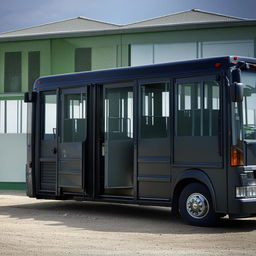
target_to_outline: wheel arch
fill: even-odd
[[[173,187],[172,194],[172,212],[175,214],[179,213],[178,212],[178,208],[179,196],[184,187],[192,183],[197,182],[201,183],[207,187],[210,193],[212,200],[214,210],[216,210],[216,199],[215,192],[214,188],[210,179],[206,173],[199,169],[190,169],[185,171],[176,179],[176,180]]]

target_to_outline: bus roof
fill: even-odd
[[[80,72],[57,75],[46,76],[37,79],[34,84],[34,90],[47,90],[61,87],[62,88],[83,85],[112,83],[128,81],[139,79],[160,78],[174,76],[191,75],[196,72],[199,75],[200,71],[204,73],[209,72],[213,72],[218,69],[224,69],[235,65],[239,62],[246,62],[256,64],[256,58],[230,56],[221,56],[223,57],[218,57],[181,61],[158,64],[153,64],[149,65],[110,69],[93,71]]]

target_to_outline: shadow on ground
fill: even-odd
[[[107,232],[125,232],[142,233],[165,234],[214,234],[225,233],[248,232],[256,229],[256,218],[231,220],[225,218],[221,219],[219,225],[213,228],[205,228],[195,227],[184,224],[180,218],[172,215],[170,209],[166,207],[153,207],[133,205],[115,204],[91,202],[44,200],[38,200],[25,198],[24,194],[18,197],[12,194],[3,202],[2,200],[0,208],[0,215],[19,220],[28,220],[45,221],[46,225],[55,226],[64,226],[87,230]],[[15,197],[15,202],[10,201]],[[22,200],[21,204],[18,200]]]

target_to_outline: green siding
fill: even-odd
[[[26,183],[22,182],[0,182],[0,190],[26,190]]]
[[[218,28],[190,30],[171,31],[148,33],[141,33],[127,34],[123,36],[123,43],[126,44],[159,43],[173,43],[186,42],[209,41],[236,40],[250,40],[255,38],[256,26],[254,27],[248,27],[226,28]]]
[[[51,45],[51,51],[52,55],[51,56],[52,70],[52,74],[58,74],[74,72],[74,49],[75,49],[74,45],[67,40],[63,39],[53,39]]]
[[[85,48],[87,47],[92,49],[92,70],[128,66],[129,64],[129,45],[134,44],[145,44],[189,42],[198,42],[236,40],[255,40],[256,30],[256,26],[243,26],[239,27],[215,28],[172,31],[122,34],[118,35],[107,35],[86,37],[42,40],[7,42],[0,43],[0,93],[4,93],[4,55],[6,51],[22,51],[22,92],[28,91],[28,52],[33,51],[40,51],[40,75],[43,76],[53,74],[57,74],[74,72],[75,68],[74,57],[76,48]],[[256,44],[255,46],[255,55],[256,53]]]
[[[40,51],[41,53],[41,57],[40,62],[41,70],[40,75],[42,76],[51,74],[50,59],[50,40],[37,40],[35,41],[26,41],[8,42],[0,43],[0,93],[4,93],[4,58],[5,52],[13,52],[18,51],[22,52],[22,92],[28,91],[28,52],[33,51]]]
[[[92,70],[103,69],[108,68],[112,68],[120,66],[122,61],[120,57],[121,56],[119,48],[120,46],[121,36],[98,36],[94,37],[71,38],[61,39],[51,39],[51,50],[52,54],[51,58],[52,68],[52,74],[57,74],[74,72],[75,68],[74,57],[76,48],[92,48]]]

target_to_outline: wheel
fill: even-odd
[[[184,188],[180,195],[179,200],[179,211],[181,216],[184,221],[191,225],[200,226],[212,226],[216,225],[218,219],[218,215],[214,211],[211,197],[209,192],[206,186],[200,183],[191,183]]]

